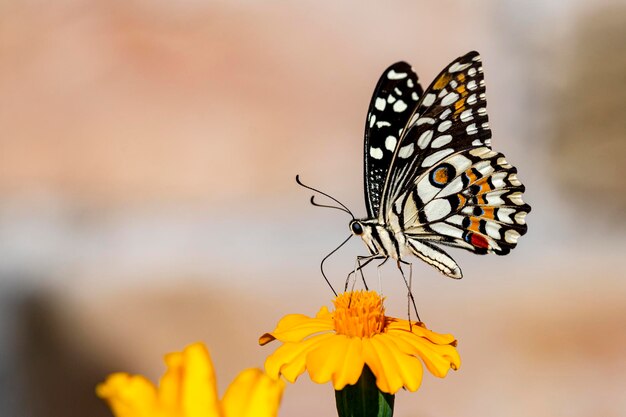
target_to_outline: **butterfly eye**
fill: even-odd
[[[352,231],[355,235],[360,235],[363,233],[363,229],[360,223],[358,222],[352,222],[350,226]]]

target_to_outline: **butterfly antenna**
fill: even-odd
[[[334,289],[326,275],[323,268],[325,261],[347,243],[353,235],[351,234],[336,248],[323,258],[320,264],[320,269],[323,276],[325,280],[331,289],[335,296],[337,296],[337,292]]]
[[[340,210],[345,212],[350,215],[353,219],[355,218],[351,211],[342,203],[340,201],[326,193],[302,183],[298,174],[296,177],[296,182],[301,186],[305,188],[318,193],[328,198],[337,203],[340,207],[325,205],[320,204],[314,201],[314,196],[311,197],[311,204],[317,207],[332,208]]]

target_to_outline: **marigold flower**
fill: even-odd
[[[347,385],[354,385],[358,380],[366,364],[375,375],[377,387],[383,392],[393,394],[403,387],[410,391],[416,391],[421,383],[423,371],[420,358],[431,373],[438,377],[445,377],[450,368],[457,370],[460,365],[460,358],[456,348],[456,340],[452,335],[436,333],[427,329],[424,324],[385,316],[382,298],[375,291],[359,291],[340,294],[333,302],[336,310],[332,312],[323,306],[314,318],[299,314],[291,314],[282,318],[273,332],[264,334],[258,341],[262,346],[276,339],[284,343],[264,362],[267,375],[277,378],[281,374],[292,383],[307,369],[311,379],[318,384],[332,381],[335,390],[341,390]]]
[[[96,389],[97,395],[108,402],[115,417],[272,417],[276,416],[284,387],[284,382],[272,379],[258,369],[248,369],[241,372],[229,387],[221,401],[218,397],[214,368],[208,351],[202,343],[196,343],[187,347],[181,352],[171,353],[165,356],[167,370],[157,387],[150,381],[142,376],[117,373],[110,375],[105,382],[98,385]]]

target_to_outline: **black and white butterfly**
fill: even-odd
[[[374,259],[395,259],[399,266],[412,254],[452,278],[462,278],[461,268],[439,245],[458,247],[480,254],[494,253],[503,256],[516,246],[519,237],[527,232],[525,218],[531,207],[521,199],[525,188],[517,177],[517,170],[506,161],[504,155],[491,149],[491,133],[488,124],[482,63],[479,54],[474,51],[456,59],[441,72],[424,92],[417,76],[408,63],[396,62],[382,74],[374,91],[366,121],[364,147],[364,175],[367,218],[351,220],[350,227],[352,234],[360,236],[369,250],[369,256],[358,258],[365,264]]]

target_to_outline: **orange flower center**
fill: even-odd
[[[335,311],[333,315],[335,328],[336,333],[352,337],[363,337],[367,338],[384,331],[386,322],[384,313],[383,300],[375,291],[358,291],[342,293],[334,299]]]

